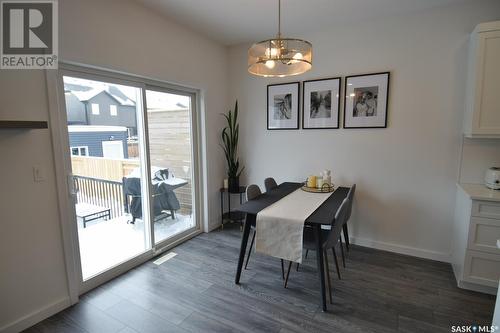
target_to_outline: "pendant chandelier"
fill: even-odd
[[[269,77],[282,77],[296,75],[304,73],[312,68],[312,44],[305,40],[290,38],[282,38],[281,33],[281,0],[278,0],[278,33],[276,38],[262,41],[252,45],[248,51],[248,69],[249,73],[260,76]]]

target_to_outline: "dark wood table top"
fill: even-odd
[[[276,202],[301,187],[301,183],[286,182],[281,184],[276,188],[260,195],[254,199],[245,203],[238,208],[238,211],[253,215],[257,215],[262,210]],[[342,202],[347,196],[349,189],[348,187],[338,187],[306,220],[305,223],[312,224],[332,225],[335,214]]]

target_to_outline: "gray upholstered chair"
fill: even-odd
[[[250,201],[254,199],[262,193],[260,189],[257,185],[253,184],[246,187],[246,201]],[[249,250],[248,251],[247,257],[245,265],[245,269],[247,269],[248,262],[250,257],[254,242],[256,233],[255,226],[252,226],[253,234]]]
[[[273,177],[269,177],[264,180],[264,183],[266,191],[267,192],[277,187],[278,186],[276,182]]]
[[[251,201],[263,193],[261,191],[260,189],[257,185],[253,184],[249,185],[246,189],[246,197],[247,201]],[[255,241],[256,231],[255,226],[252,226],[253,234],[249,250],[248,251],[247,258],[245,264],[245,269],[247,269],[248,262],[250,257],[253,246]],[[282,277],[284,280],[284,263],[282,259],[281,261]]]
[[[327,250],[331,248],[334,257],[337,270],[340,279],[339,268],[335,248],[341,241],[340,238],[343,227],[347,221],[347,215],[350,203],[347,197],[342,203],[335,215],[335,217],[332,221],[331,230],[321,229],[321,235],[323,240],[322,249],[324,251],[323,262],[321,264],[326,266],[325,271],[329,292],[330,303],[332,303],[332,296],[330,276],[329,272]],[[303,237],[303,247],[308,250],[316,250],[316,241],[313,228],[304,228]],[[291,268],[291,261],[286,274],[284,285],[286,289]]]
[[[349,237],[347,223],[350,219],[352,211],[352,207],[356,188],[356,184],[352,184],[354,185],[351,187],[347,196],[347,198],[349,201],[349,206],[348,208],[346,222],[343,227],[344,238],[347,250],[348,252],[349,250],[349,245],[350,245],[349,241]]]
[[[246,197],[247,201],[253,200],[254,199],[262,193],[260,189],[257,185],[253,184],[246,187]]]
[[[353,185],[350,189],[347,195],[347,199],[349,200],[349,204],[347,212],[346,220],[343,226],[343,229],[344,239],[347,251],[349,251],[349,244],[350,246],[348,228],[347,223],[350,219],[352,211],[352,207],[356,188],[356,184],[353,184]],[[340,244],[341,254],[343,267],[345,268],[346,267],[345,260],[345,255],[342,242],[341,240]],[[305,257],[307,258],[308,252],[306,249],[306,253]],[[298,271],[298,267],[297,265],[297,269]]]

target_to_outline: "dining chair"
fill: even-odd
[[[249,185],[246,189],[246,197],[247,201],[251,201],[263,193],[261,191],[260,189],[257,185],[253,184]],[[248,251],[247,257],[244,268],[247,269],[248,262],[250,257],[253,246],[255,241],[256,231],[255,226],[252,225],[251,228],[253,230],[253,234],[249,250]],[[281,263],[282,277],[284,280],[284,263],[283,259],[281,259]]]
[[[321,229],[321,239],[324,240],[321,247],[324,252],[324,263],[320,263],[325,266],[325,271],[329,292],[330,303],[333,304],[332,299],[331,283],[328,264],[327,250],[332,249],[333,254],[339,278],[340,280],[340,273],[335,248],[339,244],[343,227],[346,221],[349,204],[348,198],[345,198],[336,213],[331,225],[331,229],[329,230]],[[313,228],[304,228],[303,237],[303,247],[307,250],[316,250],[316,241]],[[290,263],[286,274],[284,286],[287,287],[288,280],[291,268],[291,263]]]
[[[352,207],[356,188],[356,184],[353,184],[353,185],[350,189],[347,195],[347,199],[349,200],[349,204],[348,208],[347,215],[345,222],[343,226],[344,241],[346,246],[346,250],[349,251],[349,244],[350,246],[349,237],[347,223],[350,219],[352,211]],[[346,266],[345,259],[345,255],[343,247],[342,240],[340,240],[340,247],[343,267],[345,268]],[[305,256],[306,260],[307,259],[308,251],[307,249]],[[297,266],[297,271],[298,269],[298,264]]]
[[[264,183],[266,191],[267,192],[277,187],[278,186],[276,182],[273,177],[269,177],[264,180]]]
[[[349,244],[350,246],[349,237],[347,223],[350,219],[352,211],[352,207],[354,199],[354,196],[356,188],[356,184],[353,184],[348,193],[347,197],[349,201],[349,205],[347,215],[346,221],[343,227],[343,233],[347,251],[349,251]]]

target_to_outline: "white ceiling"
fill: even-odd
[[[141,3],[163,14],[169,19],[200,33],[212,39],[227,45],[232,45],[245,42],[256,41],[273,37],[277,30],[277,0],[136,0]],[[458,2],[471,1],[474,0],[282,0],[282,31],[285,36],[293,37],[292,34],[303,34],[309,31],[319,30],[324,26],[334,23],[338,24],[350,21],[358,21],[398,14],[409,13]]]

